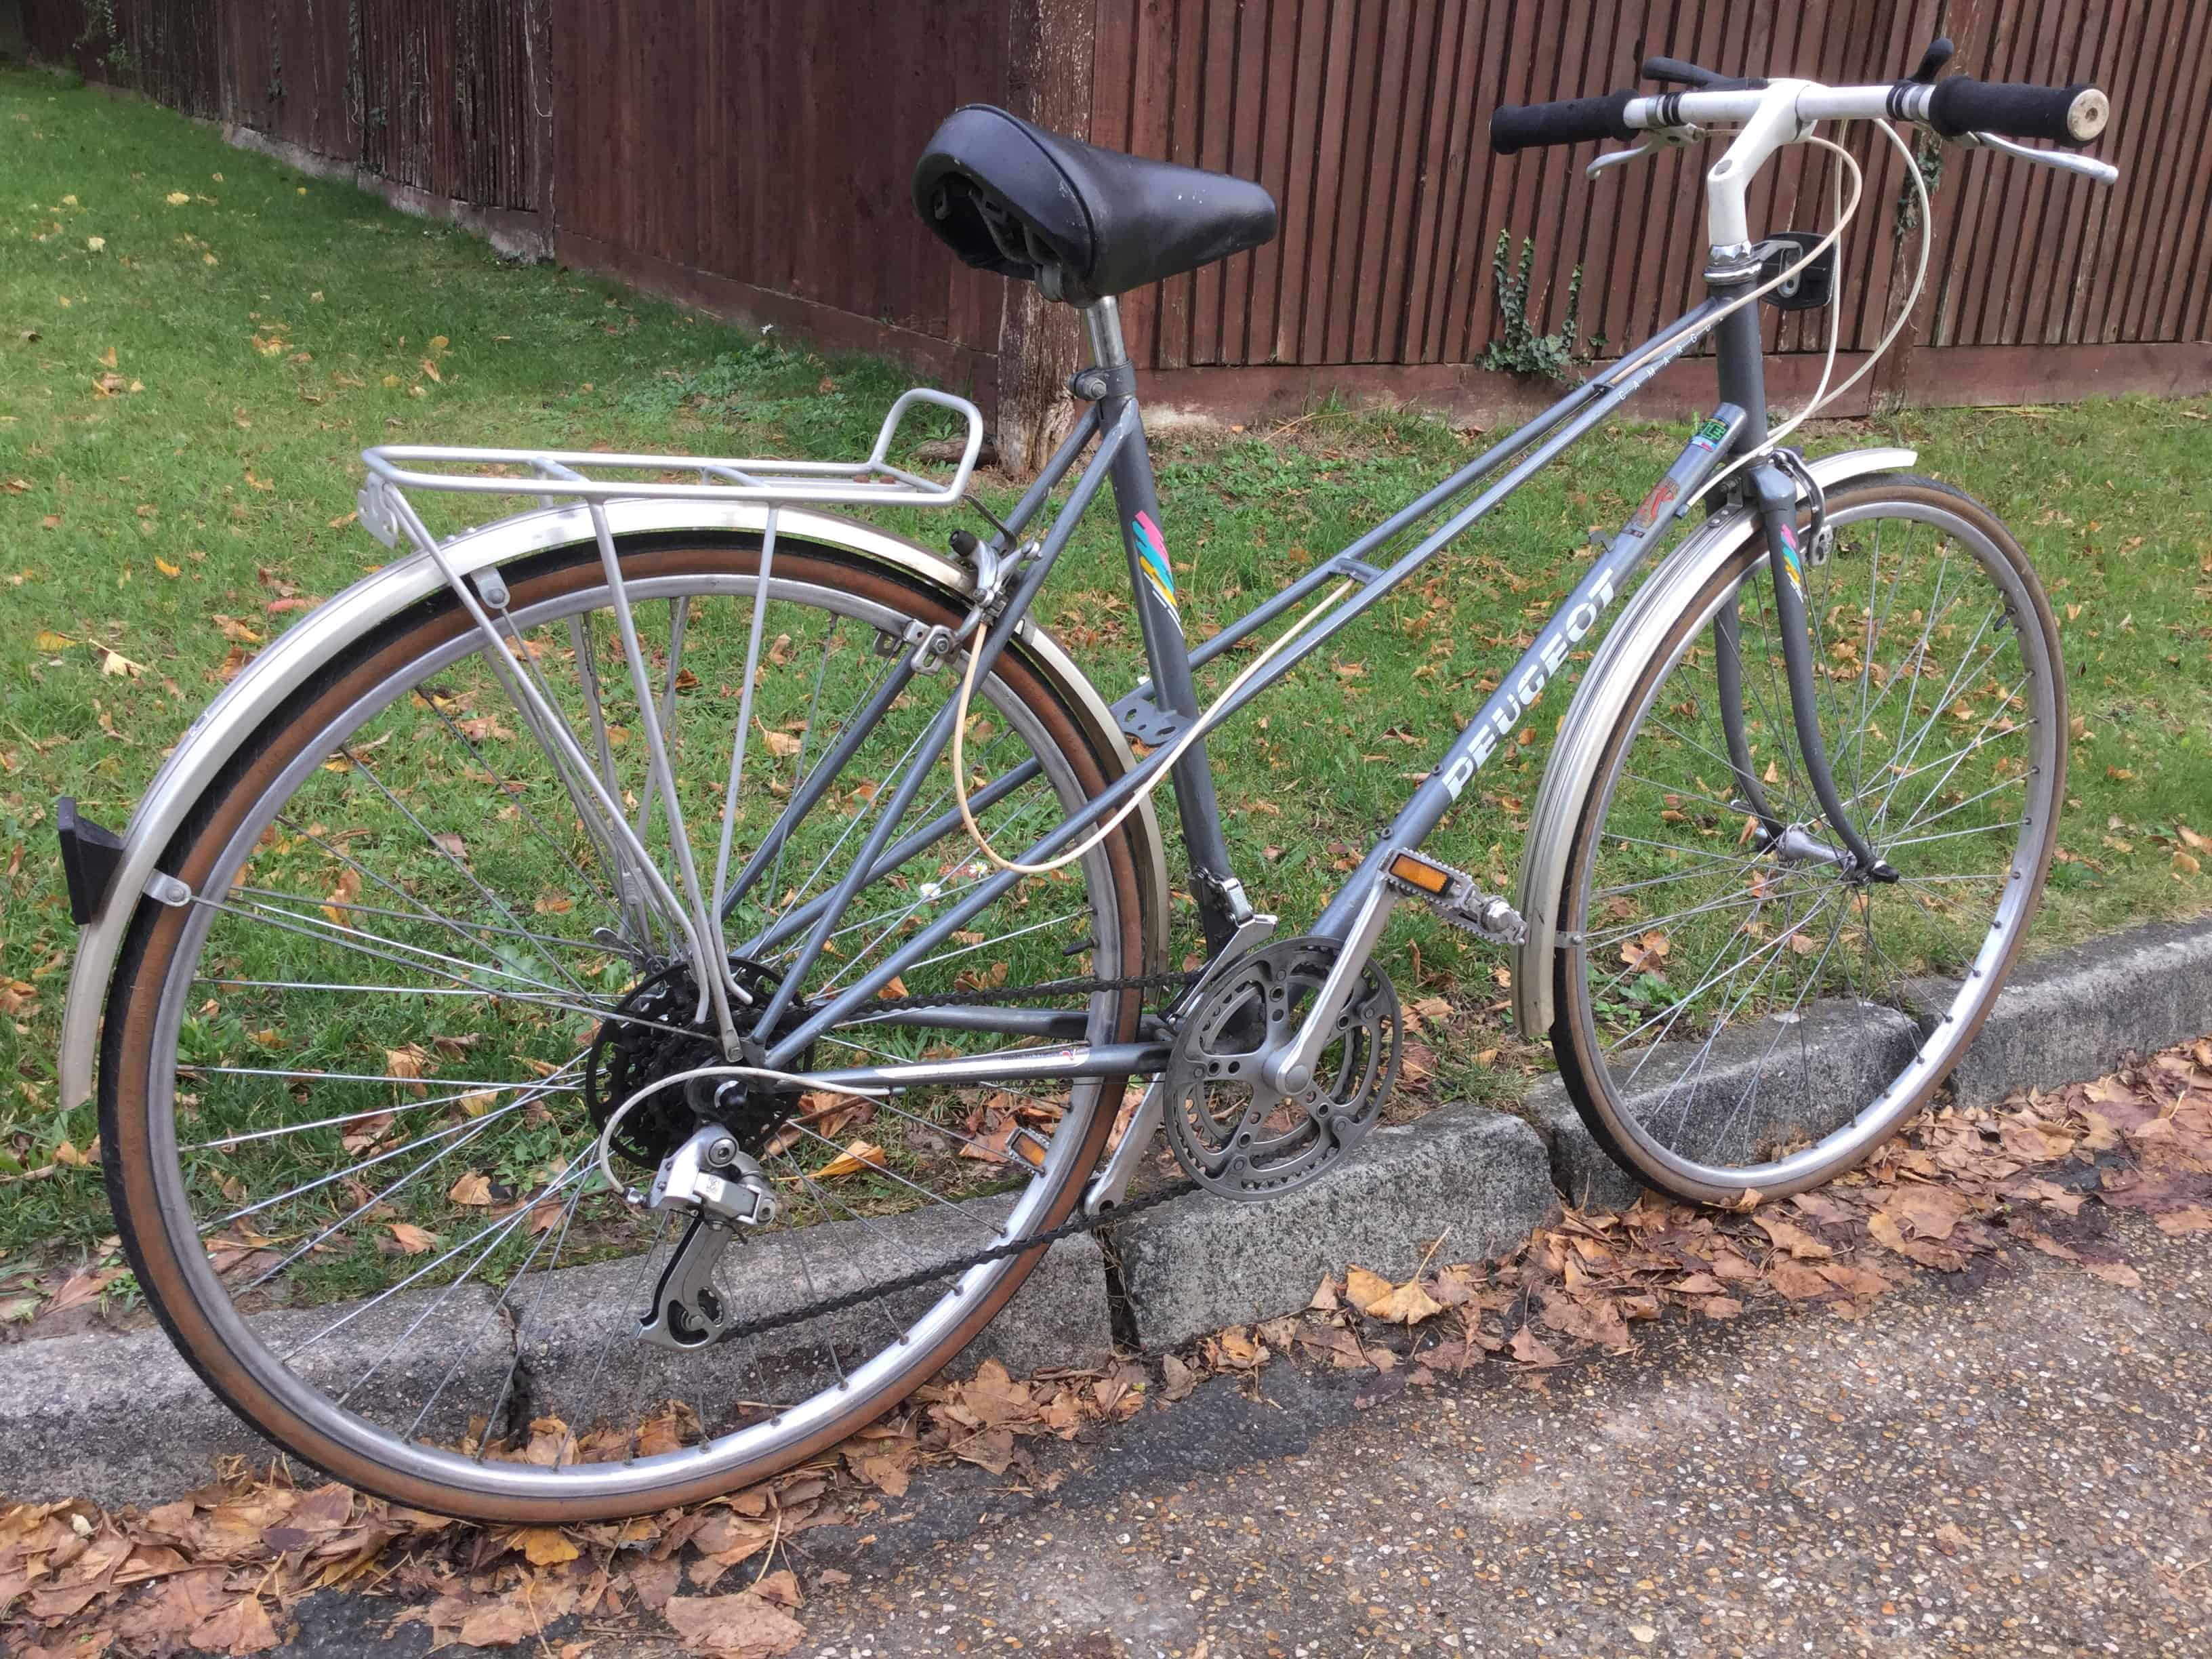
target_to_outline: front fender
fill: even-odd
[[[1581,681],[1554,744],[1530,821],[1521,871],[1516,907],[1527,924],[1526,938],[1514,954],[1512,974],[1516,1022],[1524,1038],[1546,1038],[1554,1018],[1553,956],[1558,946],[1558,907],[1571,841],[1595,781],[1601,750],[1626,707],[1636,665],[1653,652],[1681,605],[1699,591],[1724,562],[1758,532],[1756,512],[1742,502],[1706,520],[1666,558],[1638,592],[1607,634]],[[1883,447],[1842,453],[1813,460],[1809,469],[1825,490],[1867,474],[1909,469],[1917,459],[1914,450]]]
[[[91,1097],[106,992],[125,933],[162,854],[208,784],[258,726],[289,695],[361,633],[443,588],[444,580],[433,559],[418,551],[384,566],[310,612],[258,653],[192,723],[157,774],[131,820],[121,859],[90,921],[80,930],[64,1015],[58,1064],[63,1107],[73,1107]],[[443,544],[442,551],[457,573],[465,574],[595,538],[588,509],[580,502],[518,514],[463,533]],[[972,589],[972,574],[915,543],[840,515],[779,507],[778,536],[855,552],[963,593]],[[610,526],[617,536],[667,531],[762,532],[770,508],[763,503],[712,503],[681,499],[616,501],[606,505]],[[1065,650],[1043,630],[1025,621],[1017,638],[1087,726],[1103,750],[1126,768],[1135,764],[1116,720]],[[1154,954],[1164,952],[1169,904],[1164,851],[1150,799],[1131,821],[1141,840],[1138,871]],[[1142,968],[1152,973],[1164,967],[1164,957]]]

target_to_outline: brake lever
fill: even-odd
[[[1585,179],[1596,179],[1605,169],[1643,159],[1662,149],[1705,142],[1709,134],[1696,124],[1686,124],[1681,127],[1650,130],[1638,143],[1627,149],[1599,155],[1585,166]]]
[[[1964,135],[1960,141],[1970,147],[1985,147],[2033,163],[2082,176],[2108,186],[2117,182],[2120,175],[2116,167],[2098,160],[2063,151],[2035,149],[1999,135],[1977,131]]]

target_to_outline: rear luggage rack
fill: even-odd
[[[922,507],[955,507],[963,500],[983,441],[983,418],[972,401],[933,389],[908,390],[890,406],[867,458],[852,462],[409,445],[378,446],[362,453],[369,475],[359,495],[361,523],[386,545],[396,547],[403,532],[427,550],[426,534],[404,500],[405,491],[537,496],[547,507],[569,499],[599,503],[618,499],[665,499],[799,506],[837,505]],[[966,430],[960,460],[948,480],[936,481],[892,464],[889,451],[909,410],[920,403],[948,409],[963,418]],[[696,480],[671,480],[669,473],[696,473]]]

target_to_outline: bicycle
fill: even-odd
[[[1896,123],[2110,180],[2111,168],[2000,136],[2086,143],[2106,122],[2101,93],[1941,78],[1946,42],[1894,85],[1729,79],[1663,58],[1644,71],[1674,89],[1496,111],[1496,148],[1633,140],[1595,168],[1735,130],[1706,176],[1709,297],[1540,415],[1202,644],[1187,641],[1115,295],[1272,237],[1275,205],[1259,185],[1062,140],[985,106],[955,112],[916,169],[916,206],[959,256],[1081,307],[1091,348],[1074,431],[1003,518],[970,491],[984,426],[974,404],[929,389],[901,397],[859,463],[388,446],[366,451],[361,522],[402,556],[304,617],[239,674],[182,738],[121,838],[64,806],[57,817],[80,935],[61,1056],[66,1098],[99,1095],[106,1184],[137,1281],[181,1352],[238,1414],[288,1453],[393,1500],[490,1520],[574,1522],[702,1498],[788,1468],[885,1412],[971,1341],[1057,1238],[1187,1188],[1262,1200],[1335,1168],[1375,1126],[1398,1075],[1402,1021],[1376,943],[1402,903],[1511,951],[1517,1018],[1552,1042],[1574,1102],[1607,1149],[1650,1186],[1704,1203],[1802,1190],[1857,1161],[1929,1098],[1990,1007],[2039,900],[2063,791],[2065,703],[2057,628],[2021,548],[1987,510],[1886,447],[1803,459],[1767,422],[1758,304],[1825,304],[1861,178],[1819,122]],[[1713,340],[1721,401],[1302,935],[1279,937],[1231,867],[1205,741],[1676,360]],[[1423,852],[1421,845],[1571,660],[1579,667],[1510,900]],[[1150,676],[1110,705],[1033,617],[1037,598],[1085,512],[1111,491]],[[1797,141],[1839,155],[1831,230],[1753,242],[1744,195],[1762,165]],[[1905,1001],[1923,1011],[1909,1059],[1838,1096],[1805,1032],[1826,1009]],[[1194,971],[1169,967],[1170,884],[1153,792],[1171,788],[1206,951]],[[824,507],[973,508],[945,556]],[[441,538],[415,501],[433,492],[537,497],[526,511]],[[964,434],[949,477],[901,465],[910,415],[937,408]],[[1133,1200],[1130,1182],[1162,1126],[1188,1182]],[[1701,500],[1709,508],[1639,586],[1632,578]],[[1247,654],[1209,702],[1194,672]],[[1129,1079],[1150,1079],[1117,1140]]]

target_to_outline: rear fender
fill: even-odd
[[[158,862],[208,785],[270,712],[363,632],[443,588],[444,580],[433,559],[419,551],[384,566],[309,613],[258,654],[195,720],[163,765],[132,817],[113,874],[79,935],[64,1016],[58,1062],[62,1104],[71,1108],[91,1097],[105,999],[118,954],[137,908],[161,878]],[[841,516],[783,507],[778,509],[778,539],[810,543],[860,555],[963,594],[972,591],[971,573],[915,543]],[[459,574],[470,574],[595,538],[587,507],[578,503],[519,514],[461,534],[442,545],[443,556]],[[1117,720],[1060,645],[1027,620],[1016,636],[1031,661],[1085,725],[1100,751],[1125,770],[1135,763]],[[653,532],[762,532],[770,509],[765,504],[640,500],[608,502],[606,514],[617,536]],[[1141,965],[1146,974],[1164,969],[1169,901],[1164,850],[1149,798],[1128,822],[1139,838],[1138,872],[1146,928],[1157,960]]]

